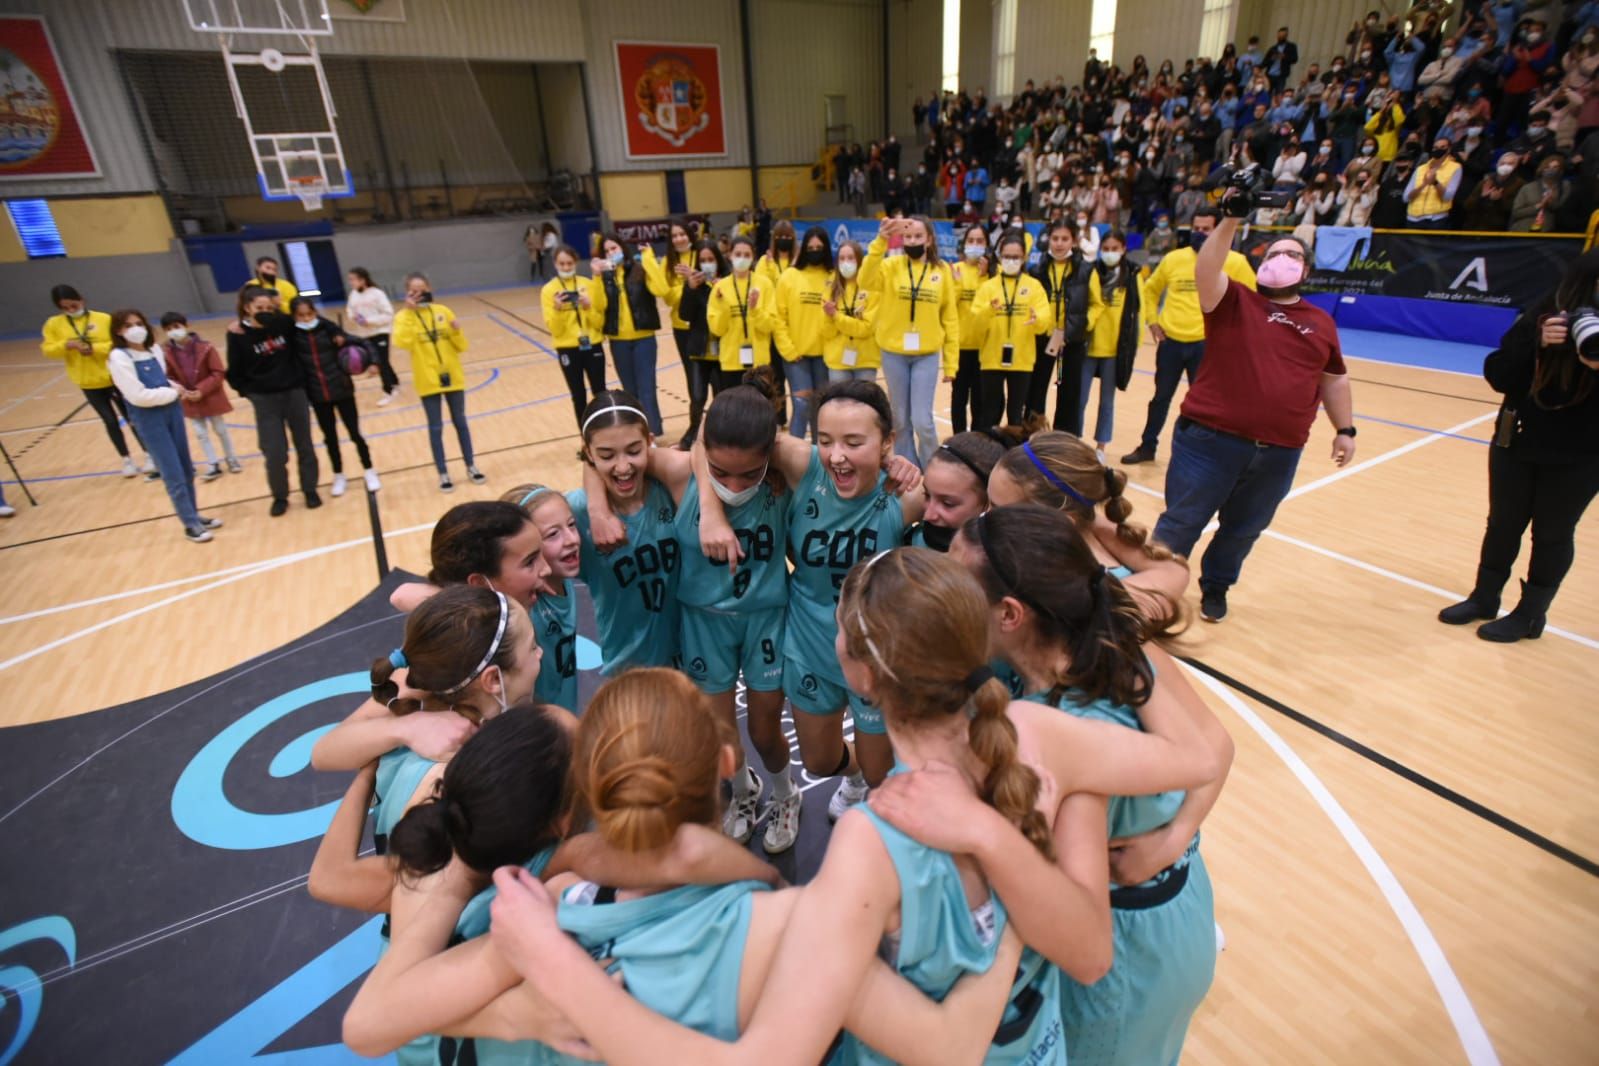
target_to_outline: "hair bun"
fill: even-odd
[[[597,782],[591,801],[595,820],[602,835],[612,845],[628,851],[646,851],[663,846],[670,841],[675,829],[669,810],[679,788],[671,764],[657,756],[645,756],[612,769]]]

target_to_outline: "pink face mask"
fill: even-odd
[[[1258,285],[1276,289],[1288,288],[1302,281],[1303,268],[1300,261],[1285,254],[1271,255],[1263,262],[1257,276]]]

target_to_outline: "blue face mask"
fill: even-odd
[[[619,250],[610,253],[608,259],[615,266],[620,266],[625,260],[625,253]]]
[[[1201,249],[1205,243],[1208,234],[1196,230],[1191,232],[1189,240],[1192,248],[1197,251]]]
[[[297,328],[308,331],[316,328],[317,324],[316,320],[306,321],[297,320],[296,323]]]

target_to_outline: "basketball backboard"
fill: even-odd
[[[326,0],[182,0],[190,28],[197,32],[225,34],[290,34],[298,36],[327,36],[334,33]]]

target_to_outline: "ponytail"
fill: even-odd
[[[594,782],[591,802],[599,831],[607,843],[626,852],[643,852],[662,847],[670,842],[679,824],[668,812],[677,788],[670,763],[658,756],[646,756],[614,767],[600,774]]]
[[[1042,783],[1034,770],[1018,760],[1018,733],[1006,714],[1010,701],[1010,693],[1002,681],[989,675],[971,698],[974,711],[968,727],[969,742],[973,752],[988,769],[979,789],[980,797],[1019,829],[1046,859],[1055,860],[1054,848],[1047,819],[1036,808]]]
[[[387,849],[400,871],[418,878],[435,873],[447,865],[453,853],[452,829],[458,830],[464,819],[457,804],[450,804],[442,798],[442,780],[435,785],[434,795],[405,812],[388,836]],[[452,805],[456,813],[453,818],[450,812]]]
[[[1106,517],[1116,525],[1117,539],[1124,543],[1141,550],[1145,556],[1154,561],[1167,561],[1177,556],[1163,543],[1151,539],[1147,527],[1128,522],[1134,507],[1124,494],[1127,481],[1125,472],[1107,465],[1103,471],[1106,495],[1103,502]]]

